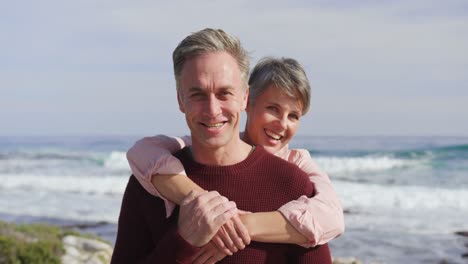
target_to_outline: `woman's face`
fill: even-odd
[[[265,149],[271,153],[275,153],[285,146],[295,134],[299,126],[300,120],[302,113],[302,106],[299,100],[286,94],[274,86],[270,86],[253,102],[249,102],[246,110],[247,114],[246,130],[247,136],[251,143],[264,146]]]

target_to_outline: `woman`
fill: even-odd
[[[273,230],[273,226],[286,223],[288,235],[280,234],[253,237],[253,240],[264,242],[289,243],[295,243],[310,247],[323,244],[344,232],[343,214],[341,205],[327,175],[321,171],[311,158],[308,150],[288,150],[288,143],[295,134],[298,128],[301,116],[308,112],[310,101],[310,86],[304,70],[297,61],[287,58],[278,59],[270,58],[265,58],[255,66],[249,80],[250,91],[247,109],[247,119],[245,131],[242,136],[243,140],[251,144],[263,146],[267,151],[295,164],[308,174],[310,180],[314,185],[317,194],[311,198],[303,196],[282,206],[278,211],[262,215],[271,220],[272,226],[265,226],[266,231]],[[133,172],[143,187],[149,192],[164,199],[168,217],[174,208],[174,203],[180,203],[185,196],[192,190],[202,190],[186,176],[182,166],[178,160],[171,155],[190,143],[190,137],[174,138],[162,136],[141,139],[128,151],[127,156]],[[214,237],[218,245],[223,245],[221,237]],[[238,250],[232,247],[224,253],[229,254]],[[210,251],[202,259],[209,258]],[[226,244],[236,244],[228,240]]]

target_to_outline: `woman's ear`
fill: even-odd
[[[242,111],[246,111],[248,106],[249,91],[249,87],[248,85],[245,91],[243,100]]]

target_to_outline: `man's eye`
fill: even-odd
[[[192,97],[200,97],[203,95],[200,93],[193,93],[189,96]]]

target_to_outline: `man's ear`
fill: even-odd
[[[185,110],[184,105],[181,98],[181,94],[178,90],[177,93],[177,98],[179,106],[179,108],[182,113],[185,113]]]
[[[242,111],[245,111],[248,105],[249,91],[249,87],[248,85],[245,91],[244,98],[243,97]]]

